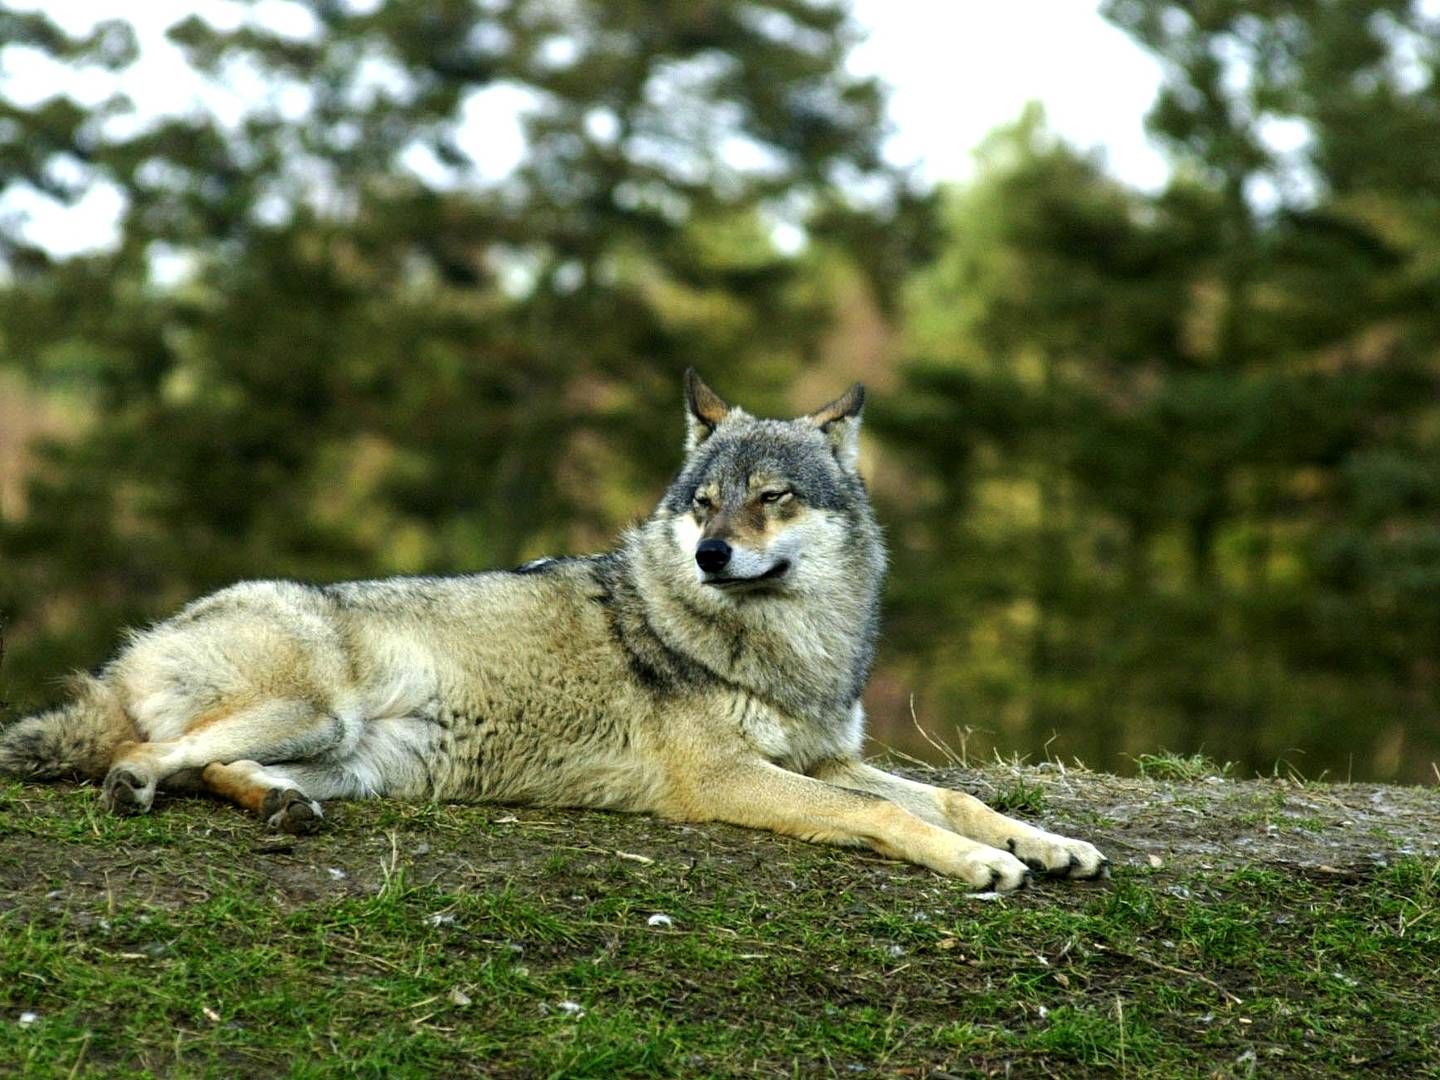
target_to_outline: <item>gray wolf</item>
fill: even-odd
[[[323,799],[377,797],[479,801],[647,812],[682,822],[724,821],[824,843],[864,846],[985,888],[1017,889],[1036,871],[1078,878],[1102,876],[1108,863],[1095,847],[1009,819],[969,795],[891,775],[861,760],[864,719],[860,698],[872,661],[886,554],[857,465],[862,386],[797,420],[758,419],[728,404],[689,370],[685,379],[686,451],[682,467],[653,513],[607,554],[537,560],[511,571],[314,585],[283,581],[247,581],[199,599],[170,619],[135,633],[97,676],[78,676],[66,704],[12,724],[0,737],[0,769],[36,779],[72,775],[102,780],[102,805],[114,812],[148,812],[158,790],[209,792],[259,815],[280,831],[306,832],[320,824]]]

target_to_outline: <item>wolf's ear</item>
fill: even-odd
[[[684,380],[687,415],[687,431],[686,452],[693,450],[708,438],[730,412],[730,406],[717,394],[703,382],[693,367],[686,370]]]
[[[803,418],[818,427],[826,437],[840,465],[848,471],[855,472],[858,466],[860,417],[864,401],[864,386],[856,382],[846,393]]]

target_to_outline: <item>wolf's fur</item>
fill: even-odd
[[[856,464],[861,388],[797,421],[760,420],[729,406],[690,372],[686,381],[688,436],[685,464],[653,514],[607,555],[537,560],[514,571],[313,586],[281,581],[244,582],[197,601],[167,621],[137,633],[97,678],[80,679],[69,703],[16,724],[0,735],[0,768],[39,779],[69,773],[104,779],[102,802],[115,811],[147,811],[159,787],[210,790],[293,832],[316,826],[324,799],[377,796],[491,801],[651,812],[673,819],[729,821],[822,842],[864,845],[985,887],[1016,888],[1033,868],[1082,878],[1102,874],[1106,863],[1095,848],[1007,819],[969,796],[889,775],[860,761],[864,719],[859,700],[873,656],[885,553]],[[718,571],[696,566],[703,542],[729,559]]]

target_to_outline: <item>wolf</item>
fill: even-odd
[[[39,780],[70,775],[101,780],[101,804],[116,813],[148,812],[159,790],[210,793],[252,812],[280,831],[309,832],[321,824],[323,800],[377,797],[471,801],[644,812],[680,822],[723,821],[823,843],[869,847],[985,889],[1015,890],[1039,872],[1076,879],[1103,876],[1108,862],[1094,846],[1007,818],[970,795],[887,773],[861,759],[865,719],[860,700],[874,655],[886,551],[857,465],[863,386],[796,420],[759,419],[727,403],[691,369],[684,378],[686,435],[684,463],[653,513],[606,554],[538,559],[509,571],[315,585],[280,580],[242,582],[196,601],[168,620],[131,634],[122,650],[94,676],[78,676],[64,705],[14,723],[0,735],[0,770]]]

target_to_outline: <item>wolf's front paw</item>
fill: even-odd
[[[101,795],[101,804],[107,810],[114,813],[142,813],[150,810],[157,786],[153,779],[146,780],[131,766],[116,766],[109,771],[103,783]]]
[[[323,815],[321,805],[295,789],[277,789],[269,790],[266,795],[260,811],[270,827],[290,834],[306,834],[316,832],[321,826]]]
[[[1091,844],[1036,829],[1033,834],[1009,838],[1007,845],[1010,852],[1033,869],[1053,876],[1077,879],[1092,879],[1108,876],[1109,860]]]
[[[955,874],[980,891],[1010,891],[1027,886],[1032,875],[1030,870],[1023,862],[1007,852],[981,845],[964,853],[959,857]]]

